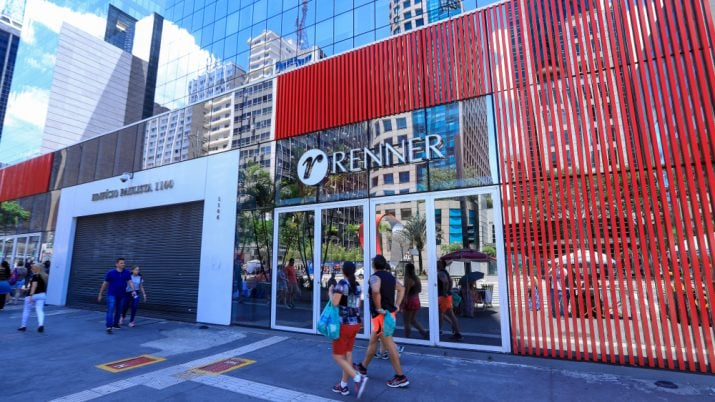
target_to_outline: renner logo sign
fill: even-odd
[[[422,138],[413,138],[394,146],[388,143],[380,144],[374,148],[359,148],[353,149],[348,152],[334,152],[330,158],[324,151],[316,149],[309,150],[302,155],[298,162],[297,171],[298,177],[301,182],[308,186],[318,185],[328,174],[351,173],[364,171],[370,168],[380,168],[410,164],[446,158],[441,149],[445,146],[441,136],[432,134]],[[422,156],[417,155],[424,152]]]

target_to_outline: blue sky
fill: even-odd
[[[86,0],[82,1],[56,0],[26,0],[21,44],[18,53],[8,105],[7,114],[0,143],[0,163],[14,163],[38,155],[48,104],[58,43],[58,34],[63,23],[70,23],[98,37],[103,37],[106,23],[106,14],[110,0]],[[15,6],[25,0],[0,0],[0,10],[8,5]],[[114,0],[110,2],[121,8],[126,3],[135,3],[121,0]]]

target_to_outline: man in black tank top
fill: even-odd
[[[392,337],[385,336],[383,332],[384,319],[386,314],[391,314],[395,319],[404,295],[404,286],[388,271],[389,267],[385,258],[381,255],[377,255],[373,260],[374,273],[369,279],[369,284],[368,288],[372,321],[372,331],[364,361],[355,366],[362,374],[367,374],[367,367],[374,356],[377,349],[377,342],[379,337],[384,348],[388,351],[391,363],[396,374],[387,384],[390,388],[405,387],[409,385],[409,381],[402,371],[397,347]]]
[[[439,318],[439,327],[442,328],[442,322],[446,319],[451,325],[453,333],[452,340],[458,341],[464,339],[460,332],[458,319],[454,313],[451,290],[452,285],[450,276],[446,269],[446,262],[441,259],[437,261],[438,296]]]

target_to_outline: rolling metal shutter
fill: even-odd
[[[70,306],[91,309],[104,309],[106,305],[97,303],[97,294],[107,271],[113,269],[116,257],[125,257],[127,269],[134,265],[140,266],[144,278],[148,301],[140,304],[138,315],[150,316],[195,322],[197,303],[203,216],[203,202],[183,204],[78,218],[73,253],[67,299]]]

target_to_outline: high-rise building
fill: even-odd
[[[107,42],[112,44],[126,52],[131,53],[133,48],[137,19],[126,13],[113,5],[110,4],[108,10],[107,21],[104,39]]]
[[[14,9],[6,8],[0,11],[0,139],[2,138],[3,124],[5,116],[17,54],[22,26],[22,21],[15,18],[22,18],[22,12],[18,9]]]

